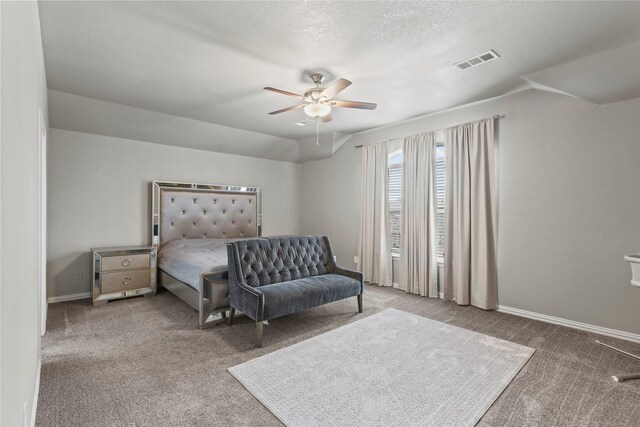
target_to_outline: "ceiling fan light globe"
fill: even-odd
[[[331,106],[327,104],[319,103],[312,103],[305,106],[304,110],[307,115],[311,117],[321,117],[325,116],[331,112]]]

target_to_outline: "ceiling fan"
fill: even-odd
[[[273,115],[297,109],[303,108],[305,113],[316,120],[317,132],[316,144],[319,145],[319,127],[320,121],[324,122],[328,122],[332,120],[331,114],[331,109],[335,107],[342,108],[351,108],[373,110],[378,106],[374,103],[333,99],[335,96],[352,84],[349,80],[341,78],[338,79],[326,88],[320,86],[324,79],[324,75],[315,73],[310,76],[316,87],[310,88],[302,95],[297,94],[272,87],[265,87],[264,89],[270,91],[292,97],[305,102],[303,103],[271,112],[268,114]]]

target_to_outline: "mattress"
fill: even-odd
[[[240,239],[182,239],[172,241],[163,246],[158,255],[158,268],[178,280],[188,285],[198,291],[201,273],[224,273],[228,271],[227,260],[227,253],[226,244],[230,241]]]

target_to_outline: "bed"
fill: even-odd
[[[161,287],[171,292],[198,311],[200,328],[205,328],[226,320],[228,309],[227,257],[226,246],[228,241],[261,236],[262,211],[261,188],[254,187],[158,181],[153,181],[152,186],[152,244],[158,249],[158,282]]]

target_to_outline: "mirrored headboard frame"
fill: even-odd
[[[235,194],[251,195],[255,197],[256,203],[253,204],[255,208],[255,235],[262,236],[262,191],[260,187],[209,184],[163,181],[152,181],[152,210],[151,227],[152,245],[157,248],[163,243],[162,237],[162,229],[161,194],[163,190],[176,190],[183,191],[187,194],[191,194],[195,197],[202,194],[217,195],[224,197],[231,197]]]

